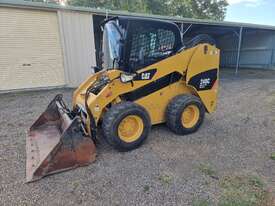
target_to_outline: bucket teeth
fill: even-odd
[[[26,141],[26,153],[27,157],[26,166],[26,176],[27,182],[35,181],[47,175],[78,167],[87,165],[95,160],[95,146],[91,138],[83,135],[81,128],[81,122],[80,117],[76,116],[72,120],[65,111],[63,107],[64,103],[60,104],[55,98],[49,105],[46,110],[31,127],[27,134]]]

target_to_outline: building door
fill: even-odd
[[[23,89],[46,87],[53,87],[65,85],[65,77],[64,72],[62,51],[61,47],[57,14],[56,12],[44,11],[26,9],[4,8],[0,8],[0,91],[4,90]]]

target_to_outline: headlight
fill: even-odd
[[[121,82],[125,83],[128,82],[129,82],[133,80],[136,74],[133,74],[121,73],[120,78]]]

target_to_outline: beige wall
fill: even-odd
[[[57,13],[45,11],[35,10],[19,9],[0,7],[0,90],[6,90],[57,86],[61,86],[65,84],[65,79],[63,63],[63,58],[61,46],[58,22]]]
[[[91,66],[95,66],[96,64],[95,50],[94,37],[93,22],[92,15],[88,13],[84,13],[65,11],[58,11],[59,21],[63,48],[64,62],[65,67],[66,79],[67,86],[72,87],[76,87],[88,77],[92,73]]]

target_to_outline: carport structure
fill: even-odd
[[[186,38],[205,33],[213,37],[216,41],[217,45],[221,50],[221,67],[230,68],[234,68],[237,75],[239,68],[262,69],[274,69],[275,67],[274,48],[275,50],[275,33],[274,28],[271,28],[263,26],[259,26],[248,24],[242,24],[238,23],[230,25],[226,22],[222,25],[200,24],[182,24],[182,30],[184,35],[185,33]]]
[[[240,68],[259,69],[275,69],[275,58],[274,54],[275,46],[275,27],[271,26],[231,22],[220,22],[216,21],[182,18],[169,17],[152,15],[129,14],[113,12],[106,12],[105,15],[94,15],[94,24],[95,38],[100,39],[101,33],[100,35],[99,25],[101,21],[103,21],[106,16],[114,15],[114,13],[118,15],[126,15],[142,17],[155,18],[174,21],[180,28],[182,32],[183,42],[186,42],[196,35],[203,34],[207,34],[216,40],[216,44],[221,50],[221,68],[229,68],[234,70],[235,74],[237,74]]]

